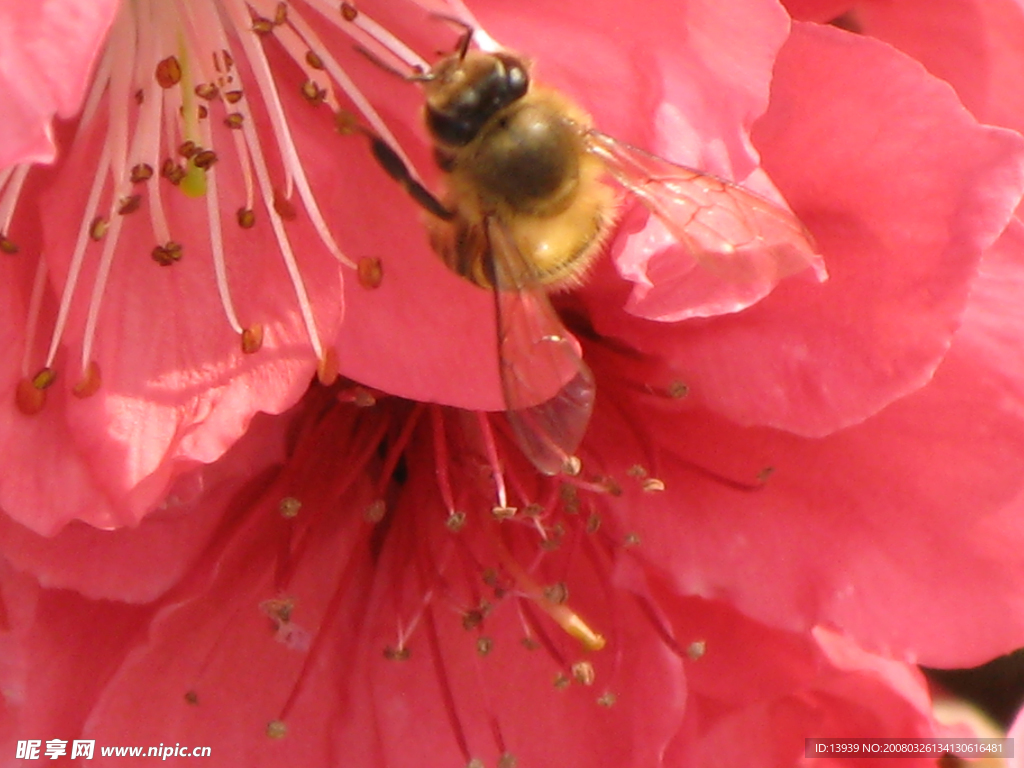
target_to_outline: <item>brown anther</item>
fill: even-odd
[[[497,588],[500,583],[498,571],[494,567],[485,568],[481,575],[481,581],[488,586],[492,588]]]
[[[383,651],[384,658],[393,661],[404,661],[410,659],[410,649],[403,647],[396,648],[388,645]]]
[[[186,176],[186,170],[171,158],[166,158],[161,165],[161,175],[174,185],[178,185]]]
[[[466,515],[462,512],[453,512],[446,517],[445,525],[451,532],[456,533],[460,531],[464,528],[466,521]]]
[[[90,397],[98,391],[102,383],[102,379],[99,366],[95,361],[90,361],[85,368],[81,378],[72,388],[73,395],[79,398],[83,398]]]
[[[370,290],[378,288],[381,285],[383,277],[383,270],[381,260],[375,257],[364,257],[359,260],[357,267],[357,273],[359,282],[362,287]]]
[[[289,623],[294,607],[294,600],[289,597],[281,597],[277,598],[272,598],[261,602],[259,606],[260,610],[272,620],[276,625],[280,625]]]
[[[480,626],[483,622],[486,616],[486,610],[481,608],[470,609],[463,613],[462,622],[463,628],[468,631],[472,630]]]
[[[262,17],[259,17],[253,20],[252,31],[259,35],[264,36],[272,33],[275,25],[273,21]]]
[[[90,238],[94,241],[99,241],[105,236],[109,228],[109,220],[101,216],[96,216],[90,224],[89,231]]]
[[[648,474],[646,469],[642,466],[638,464],[635,464],[628,468],[626,472],[627,476],[635,478],[645,478]]]
[[[190,140],[186,140],[179,145],[177,149],[179,155],[185,158],[191,158],[201,150],[201,147],[194,141]]]
[[[613,478],[609,477],[606,477],[601,480],[601,484],[604,488],[605,492],[613,496],[622,496],[622,489],[618,482]]]
[[[687,646],[686,651],[687,656],[692,660],[696,661],[705,655],[707,648],[705,640],[699,640],[691,643]]]
[[[526,504],[523,508],[523,513],[526,517],[533,518],[539,517],[543,514],[544,510],[543,506],[534,502]]]
[[[323,358],[318,362],[317,371],[317,378],[320,383],[325,386],[330,386],[337,379],[339,374],[337,354],[333,348],[327,348]]]
[[[245,207],[240,207],[236,213],[236,219],[239,226],[244,229],[250,229],[255,225],[256,219],[253,209]]]
[[[347,2],[343,2],[340,8],[342,17],[347,21],[352,22],[358,17],[358,11],[352,3]]]
[[[213,83],[201,83],[195,87],[194,92],[200,98],[209,101],[215,99],[219,94],[219,89],[217,85]]]
[[[494,518],[500,521],[510,519],[516,515],[517,509],[516,507],[506,506],[494,506],[491,511]]]
[[[563,673],[557,673],[553,682],[554,687],[559,690],[563,690],[569,687],[571,680]]]
[[[0,252],[11,255],[17,254],[19,249],[17,245],[4,234],[0,233]]]
[[[226,70],[230,71],[233,66],[233,58],[229,51],[226,50],[222,50],[222,54]]]
[[[121,215],[127,215],[135,212],[141,207],[142,195],[134,194],[121,199],[118,204],[117,213]]]
[[[497,768],[516,768],[518,761],[516,757],[511,753],[505,752],[499,758],[497,764]]]
[[[203,170],[208,170],[211,166],[217,162],[218,158],[217,154],[211,150],[202,150],[192,157],[192,161],[195,166]]]
[[[579,499],[577,489],[573,486],[563,482],[559,489],[559,496],[562,503],[564,511],[568,514],[577,514],[579,510]]]
[[[525,637],[520,640],[522,645],[526,650],[531,651],[538,650],[541,646],[539,642],[535,639],[531,637]]]
[[[564,582],[559,582],[542,589],[547,600],[555,604],[563,604],[567,602],[569,595],[567,584]]]
[[[201,104],[198,105],[197,114],[199,119],[205,119],[208,117],[209,111],[205,105]]]
[[[347,110],[342,109],[335,113],[334,120],[336,130],[343,135],[351,135],[360,131],[361,128],[355,115]]]
[[[286,23],[288,19],[288,12],[287,3],[283,2],[279,2],[276,7],[275,12],[274,23],[277,25],[282,25]]]
[[[287,519],[292,519],[296,517],[301,509],[302,505],[301,501],[294,497],[289,496],[281,499],[278,506],[278,511],[281,516]]]
[[[263,326],[259,322],[244,329],[240,334],[241,348],[244,354],[253,354],[257,352],[261,349],[263,342]]]
[[[37,372],[31,379],[32,386],[39,390],[44,390],[50,387],[55,382],[57,375],[55,370],[48,367],[44,367]]]
[[[287,726],[282,720],[273,720],[268,723],[266,729],[266,734],[269,738],[277,740],[284,738],[287,734]]]
[[[326,90],[321,88],[316,81],[310,79],[303,82],[301,86],[300,91],[304,99],[309,103],[315,106],[322,104],[326,97]]]
[[[661,479],[651,477],[644,480],[641,485],[643,492],[660,492],[665,490],[665,483]]]
[[[38,388],[34,386],[32,379],[28,378],[22,378],[18,382],[15,395],[15,403],[18,411],[27,416],[35,415],[41,412],[46,402],[46,391]]]
[[[482,636],[476,640],[476,647],[477,653],[481,656],[487,656],[493,648],[493,641],[490,637]]]
[[[364,519],[371,524],[375,524],[380,522],[384,519],[386,512],[386,505],[383,499],[376,499],[364,510]]]
[[[541,541],[539,545],[542,550],[546,552],[551,552],[560,548],[562,544],[561,538],[549,538]]]
[[[131,168],[129,177],[132,183],[139,183],[147,181],[152,178],[154,174],[154,170],[151,165],[144,163],[138,163]]]
[[[307,50],[305,57],[305,61],[312,69],[323,70],[325,67],[323,60],[317,53],[312,50]]]
[[[586,528],[587,533],[592,534],[596,533],[599,529],[601,525],[601,517],[595,513],[590,515],[587,521]]]
[[[182,259],[182,248],[181,244],[173,241],[169,241],[165,244],[155,246],[151,252],[152,258],[161,266],[170,266]]]
[[[168,89],[178,84],[182,77],[182,71],[181,66],[176,57],[170,56],[160,61],[156,66],[155,75],[158,85],[164,89]]]
[[[770,466],[761,470],[757,475],[757,479],[758,483],[766,483],[775,472],[775,468]]]
[[[689,386],[682,382],[677,380],[672,382],[667,389],[668,396],[675,399],[683,399],[689,394]]]
[[[580,473],[582,465],[581,460],[575,456],[568,456],[563,463],[562,470],[563,473],[569,476],[575,477]]]
[[[241,113],[236,112],[230,113],[224,118],[224,123],[229,129],[238,130],[242,128],[244,123],[244,115]]]
[[[189,690],[184,694],[184,698],[186,702],[190,705],[198,705],[199,701],[198,693],[193,690]]]
[[[356,407],[363,408],[371,407],[376,404],[377,399],[373,392],[363,386],[357,385],[356,386],[348,387],[340,391],[337,395],[337,402],[355,405]]]
[[[616,703],[616,697],[614,693],[606,691],[596,700],[599,705],[608,709]]]
[[[224,93],[224,97],[226,101],[230,104],[235,104],[241,100],[243,96],[243,92],[239,90],[232,90]]]
[[[638,534],[634,532],[629,532],[624,536],[623,543],[624,547],[631,547],[640,545],[641,540]]]
[[[273,208],[282,219],[286,221],[290,221],[297,218],[297,212],[295,207],[279,190],[275,188],[273,198]]]
[[[373,407],[377,401],[376,396],[369,390],[364,387],[358,386],[353,389],[354,398],[352,402],[356,407],[363,408]]]
[[[134,99],[137,105],[143,104],[145,99],[145,94],[143,89],[138,89],[134,94]]]
[[[596,673],[591,663],[587,661],[580,661],[575,663],[571,667],[572,675],[575,681],[583,685],[589,686],[593,684],[596,678]]]

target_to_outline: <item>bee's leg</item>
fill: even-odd
[[[449,221],[454,218],[455,213],[444,206],[435,196],[413,177],[405,163],[397,153],[385,142],[379,137],[371,133],[367,133],[373,155],[377,162],[390,177],[400,184],[419,205],[432,215],[442,220]]]

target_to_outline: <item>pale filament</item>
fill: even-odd
[[[0,234],[8,233],[24,182],[31,167],[31,164],[20,164],[0,171],[0,189],[2,193],[0,197]]]

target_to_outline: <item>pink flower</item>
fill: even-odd
[[[465,428],[468,413],[388,399],[367,407],[337,400],[338,393],[316,387],[290,418],[256,419],[248,435],[200,477],[206,493],[146,519],[138,531],[155,530],[150,543],[128,531],[91,535],[72,527],[57,537],[59,557],[45,552],[35,534],[20,534],[21,563],[54,585],[75,580],[78,590],[43,589],[31,578],[5,569],[1,582],[8,615],[2,680],[17,724],[9,738],[94,738],[98,746],[181,742],[209,746],[218,765],[548,765],[555,756],[576,766],[720,765],[766,766],[797,762],[807,737],[909,736],[941,733],[929,712],[928,688],[911,665],[868,655],[835,633],[780,630],[749,620],[725,602],[680,596],[644,558],[645,543],[630,536],[606,504],[607,490],[538,477],[519,458],[515,446],[497,431],[493,446],[479,445],[483,418],[472,429]],[[132,552],[177,553],[176,585],[145,606],[101,599],[168,589],[162,571],[131,560]],[[498,498],[495,484],[479,480],[495,450],[507,466],[508,500],[536,499],[535,507],[491,511]],[[342,399],[367,402],[366,390],[346,390]]]
[[[679,267],[680,249],[639,205],[627,209],[593,277],[579,290],[556,299],[595,372],[598,399],[575,479],[540,476],[521,454],[501,418],[491,296],[449,273],[426,245],[420,210],[372,161],[361,137],[334,135],[334,120],[295,92],[336,94],[291,36],[307,23],[354,73],[430,187],[430,147],[413,118],[422,97],[353,51],[336,27],[379,20],[420,51],[449,48],[455,35],[444,21],[410,23],[391,4],[363,7],[353,22],[288,5],[284,16],[236,19],[218,4],[188,4],[209,24],[162,18],[139,34],[182,30],[200,63],[219,34],[247,55],[231,57],[244,86],[246,153],[231,154],[237,130],[216,100],[202,147],[218,147],[202,199],[165,206],[175,231],[203,234],[166,270],[126,255],[150,252],[161,226],[137,214],[115,218],[67,294],[76,268],[75,230],[47,215],[59,205],[85,212],[72,226],[94,227],[80,178],[115,143],[118,99],[101,95],[60,165],[1,190],[23,213],[3,233],[21,252],[6,263],[8,384],[24,410],[0,420],[7,470],[0,480],[7,608],[5,687],[23,728],[119,742],[166,742],[168,722],[244,764],[787,764],[799,760],[804,736],[935,733],[923,684],[908,662],[971,664],[1022,644],[1020,225],[1010,220],[1024,190],[1024,141],[967,113],[951,90],[905,55],[878,41],[803,22],[791,27],[775,4],[694,2],[651,15],[624,13],[621,4],[563,3],[541,15],[482,2],[473,7],[502,43],[536,57],[536,75],[581,102],[602,130],[677,160],[777,193],[811,231],[828,268],[785,277],[766,297],[724,296]],[[254,183],[253,230],[221,227],[242,201],[256,135],[267,160],[270,188]],[[328,381],[335,369],[365,387],[315,387],[289,416],[252,417],[289,408],[316,370]],[[180,84],[158,91],[148,79],[165,52],[138,66],[175,126]],[[100,640],[95,654],[67,650],[65,626]],[[370,291],[353,266],[381,258],[384,280]],[[289,171],[304,213],[291,221],[281,200]],[[59,711],[51,706],[73,678],[81,689]],[[102,533],[75,522],[111,527],[142,520],[138,529]],[[86,383],[79,401],[61,381]]]

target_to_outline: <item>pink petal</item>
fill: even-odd
[[[1001,231],[1022,193],[1020,137],[974,123],[945,85],[926,75],[916,64],[879,43],[835,30],[805,26],[796,28],[777,61],[771,106],[753,134],[768,172],[817,239],[831,276],[824,285],[797,279],[782,282],[772,295],[744,313],[662,329],[627,320],[614,311],[623,289],[612,282],[586,297],[599,332],[672,359],[693,400],[742,424],[762,424],[809,435],[821,435],[858,422],[893,400],[927,383],[955,332],[981,253]]]
[[[900,3],[859,2],[843,4],[850,6],[848,15],[860,33],[883,40],[918,60],[934,75],[950,84],[967,108],[982,122],[1004,126],[1019,130],[1024,126],[1024,95],[1019,87],[1018,77],[1024,56],[1024,8],[1015,0],[908,0]],[[812,2],[791,2],[786,4],[796,17],[824,20],[827,15]]]
[[[11,729],[0,728],[0,747],[9,755],[15,754],[15,740],[37,737],[28,734],[54,734],[51,738],[73,738],[107,679],[116,669],[126,650],[138,642],[152,613],[151,609],[104,601],[93,602],[65,590],[40,590],[31,579],[4,566],[0,570],[0,583],[5,611],[5,623],[0,634],[0,658],[0,680],[5,692],[5,712],[2,721]]]
[[[280,457],[286,419],[257,418],[247,433],[247,438],[212,465],[200,467],[177,479],[158,510],[148,516],[144,525],[105,532],[83,523],[73,522],[49,539],[20,526],[5,515],[0,515],[0,554],[19,571],[31,573],[41,586],[51,589],[71,589],[88,598],[140,603],[153,601],[179,581],[203,551],[216,527],[224,524],[225,510],[231,510],[230,500]]]
[[[1014,224],[983,263],[963,326],[930,385],[896,402],[862,424],[821,439],[807,439],[764,428],[740,428],[699,407],[682,405],[673,416],[660,411],[631,419],[651,421],[647,436],[665,451],[659,473],[669,486],[663,497],[648,496],[630,506],[648,558],[670,570],[680,592],[727,600],[760,621],[793,630],[819,623],[841,628],[862,644],[931,666],[972,666],[1024,644],[1024,515],[1024,404],[1023,315],[1018,297],[1024,286],[1024,234]],[[625,462],[635,462],[639,447],[629,447],[640,431],[595,420],[590,439],[605,446],[619,446]]]
[[[744,619],[719,603],[690,598],[673,605],[673,629],[679,638],[699,638],[705,652],[686,666],[691,691],[684,728],[668,753],[667,764],[762,768],[802,763],[806,738],[919,737],[936,735],[937,727],[931,717],[928,687],[919,671],[908,665],[867,654],[842,637],[819,629],[810,635],[786,633]],[[825,766],[849,764],[841,761],[814,759],[813,763]],[[908,765],[931,766],[935,760],[908,760]],[[888,763],[859,759],[857,765],[876,766]]]
[[[50,122],[55,114],[65,117],[74,114],[83,99],[95,59],[118,6],[117,0],[50,0],[44,3],[25,3],[18,0],[4,0],[0,5],[0,44],[4,51],[4,61],[0,71],[0,88],[5,100],[4,119],[0,124],[0,169],[21,162],[51,162],[56,154]]]

